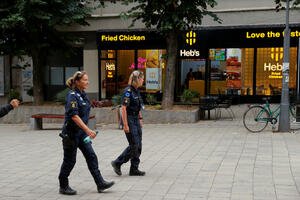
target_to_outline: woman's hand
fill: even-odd
[[[140,123],[141,128],[143,125],[143,120],[141,118],[139,121]]]
[[[94,139],[96,137],[96,133],[90,129],[88,129],[86,133],[88,134],[86,135],[89,135],[91,139]]]
[[[18,101],[20,100],[14,99],[10,101],[10,103],[13,107],[14,108],[18,107],[20,102]]]
[[[128,125],[124,125],[124,131],[125,133],[129,133],[130,131]]]

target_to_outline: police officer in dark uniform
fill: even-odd
[[[11,100],[9,104],[0,108],[0,117],[2,117],[9,113],[10,111],[19,106],[19,102],[20,104],[19,100],[15,99],[14,99],[12,100]]]
[[[97,186],[97,189],[99,193],[106,189],[111,187],[115,182],[106,182],[103,178],[98,168],[98,162],[97,157],[92,147],[91,142],[86,143],[83,141],[85,137],[90,136],[93,140],[96,136],[96,133],[90,129],[89,129],[87,125],[91,106],[84,90],[88,87],[88,77],[86,72],[82,72],[78,71],[72,77],[68,79],[67,84],[72,89],[68,94],[66,98],[65,113],[65,123],[62,129],[62,133],[60,135],[63,139],[64,157],[59,176],[60,187],[59,191],[61,194],[74,195],[76,194],[76,191],[72,189],[69,185],[68,181],[68,177],[74,166],[76,162],[77,147],[79,148],[83,154],[86,160],[89,170],[92,175]]]
[[[121,108],[122,112],[122,116],[124,127],[124,131],[129,144],[129,145],[117,159],[111,162],[114,171],[118,176],[122,175],[121,169],[121,165],[131,160],[131,165],[129,175],[132,176],[144,176],[145,172],[139,170],[140,157],[142,149],[142,116],[140,111],[143,106],[142,98],[141,97],[138,88],[142,86],[144,81],[144,76],[141,71],[135,70],[130,76],[128,84],[129,86],[124,89],[122,96],[122,106]]]

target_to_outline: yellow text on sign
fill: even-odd
[[[119,42],[128,41],[144,41],[146,40],[146,36],[128,35],[113,35],[115,36],[107,35],[102,35],[101,37],[101,41],[104,42],[116,42],[121,41]]]
[[[266,32],[246,32],[246,38],[248,39],[252,39],[269,38],[278,38],[282,36],[284,36],[284,32],[279,32],[267,31],[269,32],[264,33]],[[291,32],[290,36],[293,37],[300,37],[300,31],[296,30],[296,31]]]

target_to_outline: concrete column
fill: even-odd
[[[86,91],[88,96],[90,100],[93,99],[98,99],[99,88],[99,84],[98,69],[99,68],[98,63],[98,50],[96,49],[84,49],[83,52],[83,65],[84,71],[86,71],[88,75],[89,79],[89,85]]]

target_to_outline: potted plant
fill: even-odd
[[[191,104],[196,97],[198,99],[200,97],[200,93],[198,91],[191,89],[187,89],[182,93],[181,97],[183,101],[184,102],[190,104]]]

